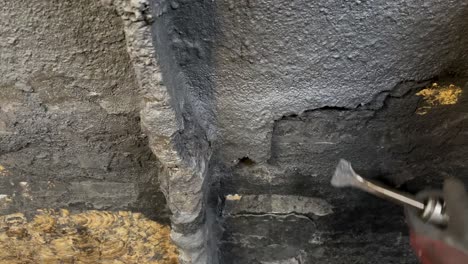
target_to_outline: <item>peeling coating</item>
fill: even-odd
[[[424,89],[420,91],[415,95],[423,97],[424,102],[423,106],[419,107],[416,111],[417,114],[422,115],[427,114],[429,110],[435,106],[442,105],[453,105],[457,103],[459,98],[462,93],[462,89],[459,87],[453,84],[446,86],[441,86],[437,83],[433,83],[431,87]]]

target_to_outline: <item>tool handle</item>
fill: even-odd
[[[366,191],[382,198],[391,200],[396,202],[404,206],[410,206],[420,210],[424,210],[425,204],[419,201],[407,194],[403,194],[390,188],[368,180],[364,180],[362,177],[361,188]]]
[[[418,234],[410,230],[410,239],[411,245],[413,249],[422,264],[468,264],[468,255],[461,251],[457,249],[452,247],[441,241],[432,239]]]
[[[386,199],[391,200],[404,206],[409,206],[414,208],[421,212],[420,216],[423,221],[433,224],[441,226],[446,226],[449,218],[445,211],[445,206],[444,202],[436,197],[429,197],[424,203],[420,201],[408,194],[401,193],[390,188],[368,180],[361,180],[361,189],[362,189],[379,197]]]

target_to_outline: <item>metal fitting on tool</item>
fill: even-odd
[[[331,181],[331,184],[336,187],[354,187],[388,200],[398,203],[404,206],[409,206],[417,209],[421,211],[421,219],[426,222],[442,226],[446,225],[448,221],[448,216],[445,211],[445,205],[442,199],[433,197],[427,199],[424,203],[418,200],[410,194],[403,193],[393,190],[388,187],[368,180],[357,174],[353,169],[350,162],[343,159],[341,159],[337,166],[337,167]]]
[[[445,211],[445,203],[440,199],[434,197],[430,197],[425,203],[425,205],[423,210],[421,214],[421,219],[427,222],[439,225],[446,225],[448,222],[448,216]]]

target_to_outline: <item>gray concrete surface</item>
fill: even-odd
[[[466,179],[466,88],[468,34],[467,3],[463,1],[320,1],[232,0],[212,1],[196,0],[148,1],[104,0],[97,1],[35,1],[28,3],[5,1],[1,18],[0,69],[0,164],[7,169],[0,172],[0,211],[28,210],[45,205],[57,207],[141,210],[167,219],[165,200],[171,212],[172,238],[179,248],[182,263],[417,263],[408,245],[408,235],[401,208],[359,192],[333,189],[328,182],[339,157],[352,161],[358,172],[413,193],[426,186],[439,187],[447,174]],[[460,87],[461,94],[453,104],[432,106],[424,116],[417,111],[427,103],[418,93],[433,82]]]
[[[466,153],[462,143],[451,139],[464,133],[464,106],[438,109],[435,113],[422,117],[416,113],[422,97],[414,95],[437,77],[442,81],[455,83],[464,89],[468,58],[465,51],[468,44],[466,15],[468,10],[464,1],[398,1],[394,2],[382,1],[215,1],[152,1],[153,22],[153,38],[167,88],[178,119],[180,139],[209,142],[209,151],[213,153],[207,166],[205,197],[209,199],[205,204],[215,212],[223,231],[211,239],[220,239],[218,245],[207,244],[205,250],[219,255],[219,263],[415,263],[415,258],[409,249],[407,231],[400,208],[359,193],[335,190],[329,186],[330,175],[340,157],[349,158],[362,171],[373,177],[379,176],[390,185],[404,187],[409,184],[413,193],[424,186],[441,186],[441,175],[449,174],[464,175],[463,157],[454,153]],[[290,207],[298,196],[325,202],[333,207],[333,213],[320,216],[274,209],[279,197],[285,207]],[[178,151],[187,162],[195,162],[193,157],[199,155],[200,145],[187,144]],[[233,210],[233,201],[225,200],[226,195],[249,198]]]
[[[227,163],[246,156],[257,162],[266,162],[272,154],[270,150],[272,132],[275,121],[285,116],[323,107],[340,107],[352,109],[372,101],[380,92],[392,90],[399,82],[411,80],[418,81],[433,77],[444,71],[466,69],[468,37],[465,33],[468,25],[466,18],[468,10],[467,3],[463,1],[431,1],[423,3],[419,1],[279,1],[271,0],[247,1],[217,1],[215,19],[219,31],[213,50],[215,98],[220,138],[219,148]]]
[[[468,149],[466,139],[467,97],[462,95],[456,105],[437,106],[424,115],[416,114],[424,102],[416,93],[423,87],[427,87],[427,82],[417,83],[410,82],[398,86],[389,94],[379,110],[372,110],[374,103],[355,109],[344,109],[330,108],[308,111],[300,115],[284,117],[276,123],[273,131],[272,150],[273,155],[267,163],[262,165],[244,161],[234,168],[231,176],[223,179],[224,193],[250,198],[246,200],[232,201],[226,200],[223,215],[225,231],[222,240],[223,263],[239,263],[234,256],[242,256],[243,263],[257,263],[300,257],[304,263],[417,263],[408,246],[408,232],[401,208],[356,190],[348,189],[334,189],[329,183],[338,159],[343,158],[352,161],[353,165],[360,174],[408,192],[415,193],[425,188],[441,188],[444,177],[457,176],[468,184],[466,158]],[[268,203],[261,199],[251,200],[252,195],[264,197],[286,197],[293,201],[297,195],[324,200],[332,207],[333,213],[319,216],[315,213],[320,207],[309,201],[310,210],[304,210],[298,200],[292,205],[282,202],[291,210],[296,206],[292,213],[267,205],[278,199],[270,198]],[[445,76],[439,79],[439,83],[456,84],[467,90],[467,78]],[[283,223],[285,216],[295,221],[302,221],[296,224]],[[266,243],[261,250],[255,247],[255,241]],[[275,230],[268,233],[256,234],[261,229]],[[297,240],[291,239],[289,234]]]
[[[148,146],[146,135],[141,132],[139,114],[141,94],[126,48],[126,43],[121,20],[114,10],[106,8],[97,1],[1,1],[2,11],[0,18],[0,98],[0,165],[5,168],[4,177],[0,177],[0,194],[6,197],[1,213],[24,211],[28,212],[37,208],[50,207],[55,208],[120,210],[121,209],[142,211],[153,218],[168,219],[169,214],[157,181],[158,165]]]

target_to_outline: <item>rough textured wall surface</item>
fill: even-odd
[[[180,248],[180,262],[185,263],[217,263],[217,246],[212,234],[214,229],[212,210],[207,205],[210,192],[209,167],[212,151],[211,145],[215,135],[214,116],[211,88],[211,45],[214,33],[213,24],[209,18],[198,23],[189,23],[192,18],[212,13],[214,4],[208,1],[198,1],[191,3],[178,2],[152,1],[152,12],[154,21],[152,25],[152,37],[163,78],[165,95],[162,100],[156,100],[151,104],[147,104],[142,121],[151,138],[151,147],[167,170],[165,178],[166,194],[172,214],[173,239]]]
[[[334,107],[353,108],[371,101],[382,92],[391,90],[402,81],[427,79],[453,68],[458,69],[468,61],[464,48],[468,42],[468,37],[464,33],[468,25],[466,18],[468,5],[463,1],[430,1],[423,3],[418,1],[308,1],[246,0],[242,1],[218,1],[216,10],[219,33],[215,47],[216,104],[223,152],[227,161],[248,157],[258,162],[264,162],[272,155],[270,148],[274,122],[289,114],[297,114],[322,107]]]
[[[465,176],[467,100],[466,93],[467,55],[467,3],[460,0],[446,1],[309,1],[243,0],[239,1],[179,0],[104,0],[90,1],[64,1],[2,2],[0,56],[2,60],[0,68],[0,212],[35,209],[42,206],[108,209],[127,208],[152,212],[154,217],[165,215],[165,199],[171,212],[172,238],[179,249],[181,263],[416,263],[408,245],[408,235],[400,208],[360,192],[334,189],[328,183],[338,158],[348,158],[360,173],[412,192],[427,186],[438,187],[445,175]]]
[[[408,247],[408,236],[401,208],[356,190],[333,189],[328,183],[339,158],[351,160],[359,173],[390,185],[414,193],[428,186],[440,189],[444,176],[455,175],[468,182],[466,160],[468,149],[466,140],[468,103],[466,95],[460,95],[455,105],[438,105],[427,109],[427,113],[422,112],[427,102],[417,94],[423,87],[431,87],[430,82],[415,83],[411,82],[397,86],[389,95],[376,111],[374,103],[356,109],[325,108],[285,117],[276,123],[273,131],[272,150],[273,155],[267,164],[256,164],[244,161],[235,167],[232,177],[223,180],[226,194],[238,194],[237,200],[228,195],[223,215],[226,231],[223,236],[222,250],[224,263],[237,263],[239,257],[246,263],[277,263],[274,261],[291,259],[292,263],[417,263]],[[467,88],[466,78],[443,77],[439,81],[445,85],[456,84],[465,92]]]
[[[213,263],[217,262],[216,253],[216,245],[210,245],[210,237],[212,221],[205,221],[207,211],[206,203],[207,191],[205,177],[207,173],[207,163],[211,154],[208,131],[212,129],[208,121],[209,117],[202,117],[201,113],[209,113],[199,107],[200,101],[195,97],[188,82],[192,82],[181,69],[179,63],[180,51],[175,52],[160,44],[165,42],[169,32],[174,28],[169,19],[167,24],[160,20],[160,16],[164,9],[156,1],[151,7],[148,1],[105,0],[101,1],[108,6],[113,7],[122,18],[127,42],[127,48],[133,64],[142,93],[143,107],[140,112],[142,127],[149,138],[149,146],[159,161],[162,170],[159,175],[160,187],[166,198],[168,207],[171,211],[171,238],[178,247],[180,263]],[[162,80],[162,71],[166,74],[164,84]]]
[[[164,196],[158,190],[157,176],[159,167],[140,128],[139,111],[142,91],[137,83],[127,50],[121,18],[111,9],[107,9],[97,1],[4,1],[0,18],[0,77],[0,163],[2,170],[0,181],[0,213],[27,211],[40,207],[66,207],[78,210],[85,209],[131,209],[142,211],[154,218],[168,219]]]
[[[408,237],[401,208],[361,193],[349,190],[334,190],[329,184],[332,172],[339,158],[347,158],[354,163],[359,172],[387,183],[414,192],[426,186],[439,187],[444,175],[464,176],[464,141],[466,112],[465,101],[468,38],[466,34],[468,6],[464,1],[395,1],[290,1],[258,0],[231,1],[176,0],[172,1],[151,1],[154,15],[153,37],[166,86],[178,121],[179,136],[173,136],[173,142],[186,142],[176,150],[184,161],[199,162],[207,159],[192,159],[205,151],[212,151],[208,162],[193,166],[209,166],[205,176],[206,222],[214,217],[209,212],[214,212],[223,232],[219,233],[210,225],[213,236],[204,238],[218,239],[219,263],[415,263],[415,259],[408,247]],[[439,103],[421,93],[436,81],[442,84],[435,90],[451,89],[456,99],[451,104]],[[204,148],[192,142],[209,142],[209,148]],[[205,247],[206,253],[212,249],[209,243]],[[189,172],[183,177],[192,182]]]

